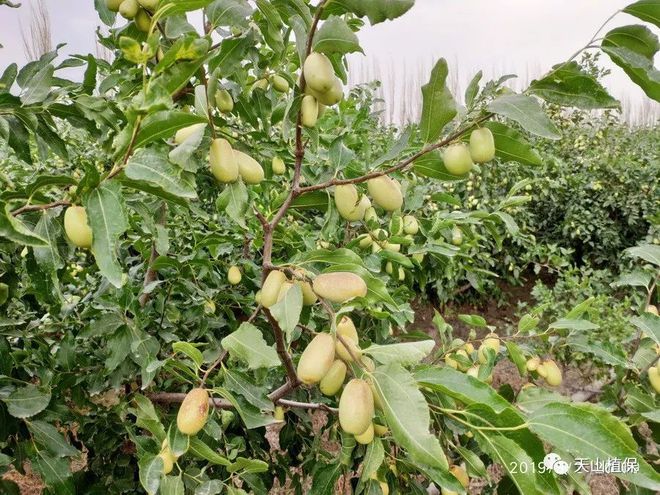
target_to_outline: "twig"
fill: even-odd
[[[275,319],[267,308],[263,308],[263,312],[273,329],[276,342],[276,350],[285,368],[287,376],[288,383],[292,384],[293,388],[297,387],[300,383],[291,357],[286,349],[283,332],[276,319]]]
[[[153,239],[151,249],[150,258],[148,263],[148,267],[145,273],[143,284],[143,288],[145,288],[157,279],[157,273],[153,266],[154,262],[159,255],[156,248],[156,241]],[[166,203],[162,203],[160,210],[160,214],[158,222],[161,225],[165,225],[166,220],[167,208]],[[151,293],[143,292],[139,297],[139,303],[141,307],[145,306],[151,297]]]
[[[202,378],[201,382],[200,387],[204,387],[205,384],[210,374],[217,366],[221,364],[227,355],[229,351],[224,350],[217,359],[205,372]]]
[[[55,208],[61,206],[69,206],[71,203],[65,200],[60,200],[54,202],[45,204],[37,205],[26,205],[17,209],[12,211],[12,216],[17,216],[29,212],[40,211]]]
[[[279,405],[289,408],[294,408],[314,410],[316,409],[323,410],[333,413],[335,413],[339,410],[320,403],[310,403],[281,399],[275,401]],[[161,403],[182,403],[186,395],[185,393],[174,393],[161,392],[146,395],[152,402]],[[209,405],[218,409],[232,409],[235,407],[228,400],[216,398],[209,398]]]

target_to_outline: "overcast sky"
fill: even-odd
[[[353,82],[370,77],[376,64],[386,85],[385,97],[392,98],[393,91],[398,99],[405,99],[403,79],[424,81],[433,62],[442,56],[448,60],[453,79],[461,85],[479,69],[484,69],[487,77],[516,72],[525,83],[554,64],[563,61],[589,40],[594,32],[610,14],[632,2],[632,0],[418,0],[408,14],[394,21],[363,29],[359,36],[367,58],[353,54],[351,61],[354,68]],[[45,0],[52,19],[53,43],[66,42],[63,53],[95,53],[94,30],[100,23],[93,7],[93,0]],[[22,0],[23,6],[17,10],[0,6],[0,43],[5,46],[0,51],[0,71],[10,62],[25,63],[25,58],[19,26],[29,26],[31,0]],[[645,96],[616,66],[605,82],[615,96],[625,96],[637,104],[647,100]],[[636,18],[620,13],[607,27],[637,22]]]

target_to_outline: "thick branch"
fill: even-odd
[[[273,329],[276,342],[276,350],[285,368],[288,381],[295,389],[300,383],[292,359],[286,348],[283,332],[276,319],[275,319],[267,308],[263,308],[263,312]]]
[[[326,189],[332,186],[350,184],[355,184],[362,183],[374,178],[390,174],[405,168],[421,157],[430,152],[443,147],[454,141],[481,123],[492,118],[493,114],[490,113],[481,117],[470,125],[452,134],[440,141],[425,147],[408,158],[387,169],[374,171],[359,177],[351,179],[335,179],[301,188],[296,191],[296,196],[313,191]]]
[[[29,212],[40,211],[55,208],[61,206],[69,206],[71,202],[63,200],[59,200],[51,203],[38,205],[26,205],[15,210],[11,212],[13,216],[17,216]]]

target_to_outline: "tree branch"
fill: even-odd
[[[26,205],[17,209],[12,211],[12,216],[17,216],[29,212],[40,211],[55,208],[61,206],[69,206],[71,203],[65,200],[61,200],[50,203],[38,205]]]
[[[315,191],[326,189],[332,186],[338,185],[355,184],[362,183],[374,178],[390,174],[405,168],[421,157],[430,152],[445,146],[459,138],[464,134],[483,122],[492,118],[493,114],[489,113],[478,119],[468,126],[448,136],[443,140],[427,146],[422,149],[408,158],[386,169],[374,171],[356,178],[350,179],[332,179],[325,182],[297,189],[297,195],[299,195]]]
[[[285,368],[288,382],[295,388],[300,384],[292,359],[286,348],[283,332],[276,319],[275,319],[267,308],[263,308],[262,311],[267,318],[274,331],[277,352]]]
[[[295,408],[313,410],[319,409],[334,413],[338,411],[337,409],[330,407],[325,404],[317,403],[310,403],[281,399],[274,401],[278,405],[289,408]],[[146,395],[152,402],[161,403],[182,403],[186,395],[185,393],[174,393],[161,392]],[[217,409],[233,409],[235,406],[225,399],[211,398],[209,400],[209,405]]]

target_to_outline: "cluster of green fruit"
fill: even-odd
[[[479,378],[481,366],[488,362],[488,355],[489,349],[497,355],[501,347],[500,339],[496,333],[490,332],[483,340],[476,352],[473,344],[469,342],[463,344],[462,341],[454,342],[452,347],[458,349],[445,357],[445,364],[457,370],[462,371],[475,378]],[[492,373],[483,379],[488,383],[492,383]]]
[[[134,21],[137,29],[143,32],[149,32],[151,25],[151,18],[150,13],[156,12],[160,0],[105,0],[106,6],[110,11],[120,13],[125,19]]]
[[[533,356],[527,360],[526,365],[527,370],[533,373],[535,372],[539,376],[545,380],[548,385],[555,387],[560,386],[563,380],[561,370],[555,361],[551,359],[543,360],[542,362],[540,356]]]
[[[446,170],[453,175],[460,176],[469,173],[472,169],[475,163],[484,163],[492,160],[495,156],[496,151],[494,139],[492,132],[487,128],[479,128],[472,132],[469,139],[469,145],[460,142],[449,145],[443,152],[443,160]]]
[[[343,88],[340,80],[335,74],[331,61],[322,53],[313,52],[306,59],[303,65],[304,89],[305,94],[301,104],[301,122],[303,126],[310,128],[315,128],[318,118],[322,116],[327,106],[332,106],[340,102],[343,98]]]

